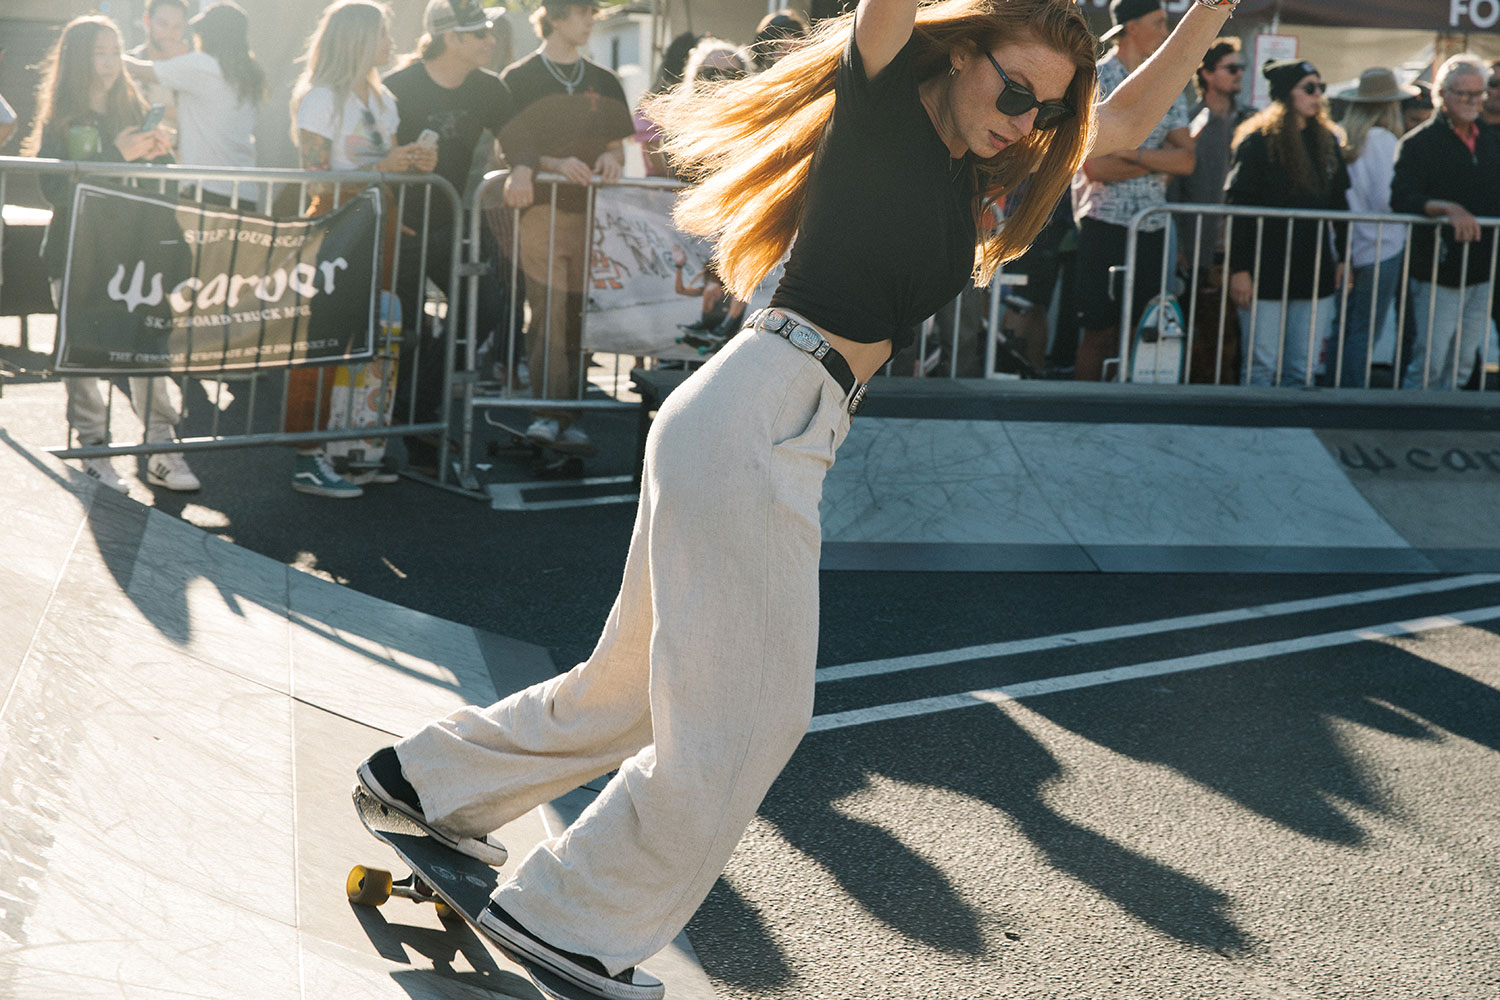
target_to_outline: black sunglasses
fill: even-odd
[[[1302,92],[1308,95],[1320,95],[1326,93],[1327,87],[1326,83],[1319,81],[1305,83],[1299,88]]]
[[[996,109],[1001,113],[1011,117],[1019,117],[1036,107],[1037,113],[1032,128],[1041,131],[1055,128],[1075,115],[1074,109],[1063,101],[1039,101],[1029,89],[1011,80],[989,51],[985,50],[986,56],[1003,81],[1003,87],[995,102]]]
[[[1500,89],[1500,77],[1492,77],[1487,82],[1487,87],[1490,89]]]
[[[1236,63],[1234,64],[1221,64],[1216,68],[1237,74],[1245,72],[1245,64]]]

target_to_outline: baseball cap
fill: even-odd
[[[1111,0],[1110,11],[1113,26],[1100,37],[1100,41],[1109,41],[1121,32],[1125,24],[1164,8],[1161,0]]]
[[[429,0],[424,15],[424,28],[429,35],[437,36],[445,32],[463,32],[476,31],[491,27],[494,9],[487,11],[478,0]]]

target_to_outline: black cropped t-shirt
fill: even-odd
[[[969,282],[975,263],[974,172],[971,163],[952,161],[918,96],[911,40],[874,80],[868,80],[852,32],[837,71],[835,107],[814,155],[802,220],[772,305],[794,310],[830,332],[857,342],[874,343],[891,338],[897,351],[911,341],[913,328],[956,296]]]

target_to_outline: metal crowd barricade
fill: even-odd
[[[487,423],[520,438],[532,410],[561,409],[583,411],[628,410],[637,404],[607,392],[589,378],[590,348],[587,343],[590,271],[595,236],[594,207],[599,181],[589,184],[583,223],[585,265],[577,321],[578,345],[564,345],[564,354],[573,354],[577,372],[567,396],[548,395],[545,388],[550,384],[555,310],[568,308],[566,288],[560,289],[556,273],[559,192],[572,183],[560,175],[540,172],[533,181],[534,201],[525,209],[499,208],[509,170],[487,172],[474,192],[469,210],[469,233],[465,277],[465,338],[468,349],[464,374],[455,389],[462,406],[459,484],[473,492],[480,488],[474,473],[475,422],[482,410]],[[486,379],[477,350],[486,338],[479,328],[479,283],[492,265],[484,259],[485,235],[496,221],[506,267],[498,277],[509,293],[502,343],[497,333],[492,365],[503,377]],[[540,208],[548,209],[546,273],[540,282],[546,292],[539,303],[527,294],[521,230],[523,213]],[[640,178],[615,181],[611,186],[679,190],[682,182],[660,178]],[[527,349],[521,310],[516,306],[524,297],[531,327],[542,330],[540,359]],[[599,486],[634,482],[631,476],[585,478],[572,481],[578,486]],[[617,388],[629,379],[621,380],[618,356],[610,383]],[[524,385],[518,374],[524,356],[530,381]],[[515,416],[504,417],[505,410],[517,411]],[[497,419],[489,417],[496,410],[503,415]]]
[[[1146,221],[1166,215],[1178,238],[1163,240],[1160,283],[1152,295],[1167,297],[1177,261],[1170,260],[1175,242],[1190,282],[1209,272],[1219,272],[1220,301],[1214,328],[1214,383],[1218,385],[1230,348],[1226,341],[1231,306],[1227,254],[1236,227],[1255,227],[1255,260],[1251,276],[1254,289],[1264,280],[1261,257],[1267,220],[1287,219],[1280,298],[1268,300],[1253,296],[1247,315],[1249,330],[1242,330],[1237,384],[1248,384],[1258,315],[1266,300],[1281,307],[1272,385],[1280,385],[1289,337],[1306,337],[1307,361],[1302,386],[1344,384],[1343,360],[1348,346],[1352,283],[1349,264],[1332,259],[1332,227],[1364,223],[1375,227],[1374,264],[1378,271],[1386,241],[1399,231],[1405,235],[1395,293],[1395,342],[1391,367],[1392,388],[1425,388],[1458,375],[1465,335],[1456,333],[1449,372],[1434,371],[1432,332],[1438,312],[1439,269],[1444,258],[1443,235],[1446,220],[1387,213],[1326,212],[1246,206],[1171,204],[1142,210],[1129,223],[1120,314],[1119,381],[1130,381],[1136,345],[1134,276],[1139,260],[1139,236]],[[1323,341],[1316,339],[1322,299],[1311,298],[1306,332],[1288,327],[1289,297],[1294,229],[1298,221],[1316,224],[1312,280],[1315,290],[1326,268],[1338,268],[1333,331]],[[1482,240],[1491,254],[1488,280],[1459,287],[1456,291],[1460,324],[1467,295],[1484,295],[1486,318],[1494,314],[1497,269],[1500,265],[1500,219],[1481,218]],[[1403,335],[1411,318],[1415,321],[1423,351],[1420,385],[1403,385],[1403,374],[1414,359],[1403,356]],[[1374,351],[1380,331],[1373,326],[1380,285],[1370,288],[1370,328],[1365,331],[1365,367],[1358,380],[1360,388],[1373,388]],[[1199,295],[1192,288],[1184,318],[1183,381],[1199,335]],[[1479,335],[1478,388],[1485,389],[1485,374],[1492,361],[1493,322],[1488,321]],[[1434,252],[1429,274],[1413,272],[1412,249],[1416,240],[1430,240]],[[1205,219],[1223,219],[1222,247],[1204,245]],[[1427,315],[1410,316],[1409,306],[1415,286],[1428,288]],[[1463,243],[1457,247],[1465,275],[1476,243]]]
[[[343,427],[305,431],[287,431],[285,418],[289,383],[284,378],[280,402],[281,421],[276,430],[256,429],[261,381],[266,375],[287,373],[287,366],[232,370],[227,366],[211,374],[202,371],[173,375],[182,390],[191,382],[215,382],[209,401],[212,412],[207,434],[165,442],[144,440],[131,444],[79,445],[57,446],[44,449],[62,458],[88,458],[273,445],[298,445],[414,434],[446,434],[449,424],[458,329],[449,323],[442,331],[442,351],[439,358],[423,357],[432,340],[422,334],[427,322],[442,325],[449,305],[458,301],[463,215],[459,194],[444,178],[435,175],[267,168],[241,169],[65,161],[0,156],[0,203],[8,202],[7,187],[23,176],[63,175],[76,182],[100,179],[133,181],[142,192],[169,196],[173,189],[188,200],[202,203],[206,182],[233,182],[228,208],[237,209],[249,188],[262,210],[284,205],[300,216],[307,210],[312,186],[329,187],[335,205],[348,188],[380,184],[395,195],[383,201],[377,232],[383,233],[387,213],[394,211],[404,221],[409,197],[420,197],[420,230],[396,224],[390,276],[391,294],[399,296],[404,241],[422,241],[416,264],[417,311],[403,317],[408,372],[404,375],[415,388],[422,365],[441,364],[444,374],[439,417],[418,420],[416,388],[411,391],[403,412],[393,413],[390,422],[354,427],[347,418]],[[249,381],[243,425],[227,430],[221,426],[227,382]],[[444,247],[428,245],[434,194],[451,208],[451,238]],[[429,291],[429,254],[445,254],[450,262],[447,288]],[[330,415],[321,408],[332,365],[356,361],[319,363],[314,427],[321,427]],[[400,347],[387,330],[377,340],[375,357],[395,357]],[[106,395],[106,427],[110,426],[115,391]],[[438,482],[446,481],[448,463],[439,461]],[[389,401],[383,394],[395,387],[385,386],[377,408],[383,413]],[[138,409],[150,412],[150,390]],[[0,244],[3,248],[4,223],[0,220]],[[0,297],[10,292],[0,283]],[[184,410],[190,396],[183,392]]]

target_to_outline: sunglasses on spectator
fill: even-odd
[[[1220,64],[1217,69],[1236,74],[1243,73],[1245,69],[1245,64],[1235,63],[1233,64]]]
[[[1483,98],[1485,92],[1482,90],[1471,90],[1447,89],[1445,92],[1456,98],[1471,101]]]
[[[1500,88],[1500,77],[1493,77],[1488,80],[1487,85],[1488,89],[1495,89]]]
[[[1326,83],[1321,81],[1316,81],[1304,84],[1298,88],[1304,93],[1308,95],[1320,95],[1326,93],[1327,87]]]
[[[478,40],[483,40],[487,39],[491,36],[492,32],[491,28],[486,27],[463,32],[461,33]]]
[[[1002,79],[1003,87],[995,102],[996,109],[1001,113],[1010,117],[1019,117],[1036,107],[1037,113],[1032,126],[1036,130],[1043,131],[1055,128],[1073,116],[1075,110],[1063,101],[1039,101],[1033,92],[1010,79],[989,51],[985,50],[986,57]]]

